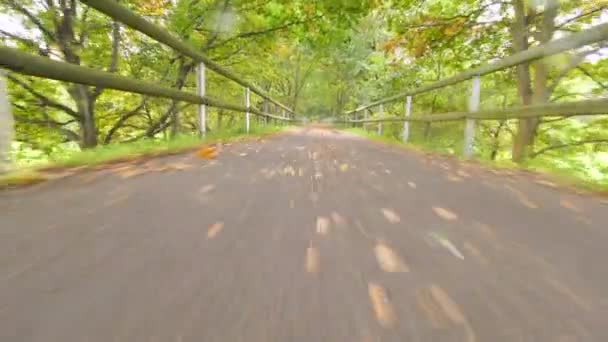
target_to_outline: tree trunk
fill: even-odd
[[[68,88],[69,93],[76,105],[79,118],[79,122],[82,140],[81,140],[80,145],[83,149],[96,147],[98,142],[97,136],[98,134],[96,125],[94,112],[96,97],[92,95],[88,88],[82,85],[74,85]]]
[[[223,109],[218,109],[218,111],[217,118],[218,116],[217,123],[217,129],[219,132],[222,128],[223,116],[224,116]]]
[[[513,6],[515,17],[511,27],[511,33],[513,41],[514,54],[528,49],[528,22],[525,11],[525,5],[524,0],[513,0]],[[530,137],[533,132],[534,121],[530,119],[519,119],[516,136],[514,137],[512,151],[512,160],[516,162],[521,162],[525,157],[525,150],[530,142]],[[531,103],[532,91],[530,84],[530,72],[528,63],[524,63],[516,66],[517,88],[521,105],[528,105]]]

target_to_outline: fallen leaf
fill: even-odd
[[[199,191],[199,193],[204,194],[209,192],[215,189],[215,186],[213,185],[205,185],[207,186],[203,186]]]
[[[316,273],[319,271],[320,265],[320,260],[319,253],[317,249],[311,246],[307,248],[305,269],[306,268],[307,273]]]
[[[340,169],[342,172],[346,172],[348,170],[349,166],[348,164],[344,163],[340,165]]]
[[[381,209],[384,216],[390,223],[395,224],[400,222],[400,218],[398,214],[393,211],[393,210],[385,208],[383,208]]]
[[[196,156],[200,158],[207,159],[213,159],[217,158],[218,154],[217,149],[215,146],[205,146],[197,151]]]
[[[463,179],[452,174],[448,174],[446,177],[449,181],[454,182],[462,182],[463,180]]]
[[[333,221],[336,226],[344,225],[346,222],[346,220],[338,213],[334,211],[334,212],[331,213],[331,217]]]
[[[409,269],[398,255],[389,247],[383,243],[379,243],[375,246],[374,250],[378,264],[383,271],[391,273],[409,272]]]
[[[373,283],[368,284],[368,292],[370,299],[376,318],[380,324],[384,327],[388,327],[394,324],[396,320],[396,315],[394,310],[383,287]]]
[[[443,219],[449,221],[453,221],[458,219],[458,215],[451,211],[444,208],[438,207],[432,207],[432,209],[435,213],[437,215]]]
[[[185,170],[192,167],[192,165],[190,164],[181,163],[177,162],[179,163],[174,163],[168,164],[165,166],[166,170],[171,170],[180,171]]]
[[[578,207],[578,206],[568,200],[564,199],[561,199],[560,201],[560,205],[565,208],[573,211],[577,213],[581,213],[583,212],[582,208]]]
[[[318,218],[317,216],[316,227],[317,233],[323,235],[327,234],[329,230],[330,225],[330,221],[327,218],[319,216]]]
[[[222,222],[218,222],[216,223],[215,223],[208,228],[207,237],[208,239],[212,239],[213,238],[223,229],[224,225],[224,223]]]
[[[463,170],[458,170],[457,173],[460,177],[462,177],[466,178],[470,177],[470,174]]]
[[[129,169],[124,171],[119,172],[119,175],[124,179],[135,177],[143,174],[147,172],[145,170],[137,169]]]

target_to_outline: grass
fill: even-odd
[[[574,173],[569,169],[561,169],[556,167],[552,164],[544,162],[540,159],[532,160],[522,164],[518,164],[508,160],[502,160],[494,161],[487,159],[480,158],[474,160],[481,165],[490,168],[505,170],[530,171],[546,176],[554,181],[558,184],[569,186],[588,191],[604,195],[608,194],[608,176],[601,179],[592,179],[583,177]],[[376,141],[395,146],[405,148],[409,148],[416,151],[454,157],[464,161],[466,160],[459,149],[455,149],[453,152],[446,149],[443,145],[435,144],[432,140],[424,142],[416,141],[412,143],[405,143],[393,137],[387,136],[378,136],[375,131],[366,131],[361,128],[353,128],[349,127],[342,130]]]
[[[134,159],[147,156],[156,156],[184,152],[208,144],[232,141],[254,137],[264,136],[279,132],[289,126],[264,126],[252,125],[250,132],[246,133],[243,129],[234,129],[208,133],[204,139],[194,136],[183,135],[170,140],[147,139],[129,143],[121,143],[105,145],[91,149],[64,154],[53,158],[47,163],[25,168],[14,170],[0,176],[0,188],[34,184],[47,180],[46,172],[57,169],[97,165],[119,161]]]

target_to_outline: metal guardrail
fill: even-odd
[[[378,131],[381,132],[382,122],[404,122],[403,133],[403,140],[407,142],[409,135],[409,122],[415,121],[422,122],[448,121],[466,119],[464,153],[466,157],[472,156],[472,145],[475,130],[474,126],[475,120],[497,120],[516,119],[549,116],[561,116],[594,115],[608,114],[608,99],[600,99],[561,103],[553,103],[478,111],[480,100],[480,77],[494,72],[499,71],[525,63],[534,61],[588,45],[608,40],[608,24],[600,24],[584,31],[520,52],[496,62],[465,71],[456,75],[427,85],[422,87],[378,100],[345,113],[346,116],[369,110],[374,107],[397,101],[406,98],[404,109],[405,115],[400,117],[383,117],[371,119],[355,120],[343,120],[339,122],[352,123],[379,123]],[[411,116],[411,105],[413,96],[425,93],[459,83],[468,80],[473,80],[468,112],[457,112]]]
[[[112,0],[79,0],[109,15],[117,21],[126,21],[125,24],[175,49],[179,52],[199,62],[197,82],[197,94],[190,93],[127,77],[121,76],[116,74],[63,62],[56,61],[24,52],[14,48],[0,46],[0,67],[22,74],[50,79],[106,88],[182,101],[198,105],[199,119],[201,135],[205,135],[206,127],[206,106],[220,108],[245,113],[247,132],[249,128],[249,113],[281,121],[295,121],[295,119],[266,113],[250,106],[250,90],[272,103],[295,116],[294,111],[276,101],[253,85],[239,78],[227,70],[216,64],[187,44],[183,43],[162,28],[151,23],[131,12]],[[210,69],[227,78],[245,87],[245,106],[234,105],[205,96],[205,65]]]

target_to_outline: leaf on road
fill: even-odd
[[[316,226],[316,230],[318,234],[325,235],[329,232],[330,222],[328,218],[323,217],[319,216],[318,218],[317,216]]]
[[[319,253],[317,249],[311,246],[307,248],[306,261],[305,267],[307,272],[310,273],[318,273],[320,266],[320,258]]]
[[[208,160],[217,158],[218,154],[217,149],[215,146],[205,146],[197,151],[196,156],[203,159],[208,159]]]
[[[384,216],[390,223],[395,224],[400,222],[400,218],[398,214],[393,211],[393,210],[385,208],[383,208],[381,209]]]
[[[286,175],[295,176],[296,173],[294,168],[291,166],[289,165],[283,169],[283,175]]]
[[[463,179],[455,175],[450,173],[446,177],[449,181],[454,182],[462,182],[463,180]]]
[[[561,199],[560,201],[560,205],[565,208],[573,211],[577,213],[581,213],[583,212],[582,208],[581,208],[570,201],[566,199]]]
[[[386,293],[385,289],[378,284],[370,283],[368,286],[368,292],[370,299],[376,318],[380,324],[384,327],[388,327],[394,324],[397,320],[395,312],[390,302]]]
[[[451,211],[447,209],[439,207],[432,207],[432,209],[435,213],[437,215],[443,219],[449,221],[454,221],[458,219],[458,215]]]
[[[349,165],[345,163],[344,163],[340,165],[340,169],[342,172],[346,172],[349,168]]]
[[[146,170],[138,169],[129,169],[122,171],[118,172],[118,174],[124,179],[132,178],[143,174],[147,172]]]
[[[386,272],[391,273],[409,272],[409,269],[398,255],[389,247],[383,243],[378,243],[374,249],[377,261],[381,269]]]
[[[205,185],[199,191],[199,193],[204,194],[205,194],[215,189],[215,186],[213,185]]]
[[[457,172],[458,176],[465,178],[467,178],[471,177],[469,173],[463,170],[458,170]]]
[[[165,166],[166,170],[173,171],[182,171],[190,168],[193,166],[190,164],[183,163],[179,162],[174,163],[168,164]]]
[[[212,239],[213,238],[223,229],[224,225],[224,223],[222,222],[216,222],[208,228],[207,237],[208,239]]]
[[[557,184],[554,183],[546,180],[538,179],[534,181],[534,182],[538,184],[552,188],[557,188]]]
[[[346,224],[346,220],[338,213],[334,211],[334,212],[331,213],[331,217],[335,225],[338,226],[344,225]]]

